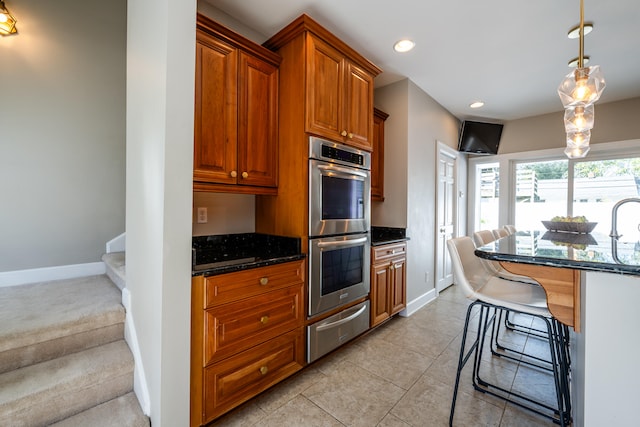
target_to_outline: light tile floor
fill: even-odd
[[[404,427],[447,426],[464,320],[469,302],[455,284],[440,294],[438,298],[408,318],[396,317],[366,335],[355,340],[212,423],[212,426],[300,427],[323,426]],[[550,420],[499,399],[474,390],[471,384],[471,362],[464,369],[459,390],[454,422],[455,426],[554,426]],[[555,397],[551,375],[546,372],[505,361],[490,354],[483,356],[486,378],[508,388],[524,390],[552,403]],[[543,355],[547,349],[536,339],[513,333],[505,333],[504,340],[518,348]]]

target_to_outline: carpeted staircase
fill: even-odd
[[[0,426],[77,426],[150,427],[149,419],[143,414],[133,390],[134,361],[130,350],[124,339],[125,310],[121,303],[121,290],[113,283],[121,279],[119,286],[124,286],[124,254],[109,254],[104,259],[110,276],[104,275],[0,288]]]

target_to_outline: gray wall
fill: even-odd
[[[559,112],[510,121],[505,123],[500,144],[499,154],[503,154],[562,147],[566,146],[563,118],[563,110]],[[627,100],[595,105],[595,123],[591,139],[591,144],[628,140],[640,138],[640,98],[633,98]]]
[[[390,115],[385,125],[385,202],[375,202],[372,208],[372,224],[381,226],[406,227],[409,238],[407,254],[407,300],[411,302],[434,289],[435,248],[436,176],[437,140],[456,149],[459,122],[456,118],[410,80],[406,79],[375,90],[375,105]],[[461,189],[466,192],[466,158],[460,155],[458,183]],[[461,205],[459,223],[463,234],[466,221],[465,206]]]
[[[107,241],[123,232],[125,222],[125,86],[126,1],[68,0],[54,1],[20,0],[8,5],[18,21],[18,35],[0,39],[2,93],[0,105],[0,237],[0,272],[99,261]]]

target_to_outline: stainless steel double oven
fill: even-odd
[[[370,153],[341,144],[310,136],[309,145],[309,303],[308,319],[321,318],[307,327],[307,357],[309,362],[313,361],[368,329],[369,325],[369,301],[349,306],[354,301],[368,295],[370,288],[369,278],[370,256]],[[323,314],[343,306],[348,307],[327,318],[322,318]]]

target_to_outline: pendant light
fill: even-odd
[[[565,76],[558,88],[558,93],[565,109],[564,122],[567,136],[566,140],[567,146],[564,153],[570,158],[584,158],[588,152],[591,133],[594,123],[594,109],[593,105],[600,97],[605,87],[605,81],[599,66],[585,67],[584,42],[585,29],[584,18],[584,0],[580,0],[580,24],[578,28],[579,46],[579,55],[577,59],[577,68]],[[576,29],[572,29],[571,33]]]
[[[11,35],[17,33],[17,29],[15,25],[17,21],[13,16],[7,9],[3,0],[0,0],[0,35],[4,36]]]

